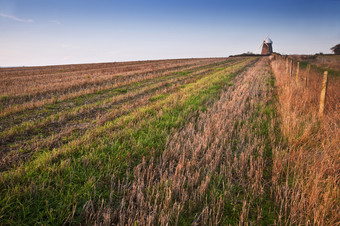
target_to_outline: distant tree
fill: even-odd
[[[330,49],[334,52],[334,54],[339,55],[340,55],[340,44],[338,44],[336,45]]]

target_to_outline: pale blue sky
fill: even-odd
[[[274,51],[291,54],[298,53],[310,54],[318,52],[330,53],[329,49],[340,41],[340,0],[288,0],[271,1],[231,0],[148,0],[144,1],[138,0],[54,0],[0,0],[0,66],[20,66],[104,62],[155,59],[205,57],[222,57],[249,51],[259,53],[259,47],[263,39],[269,34],[274,43]]]

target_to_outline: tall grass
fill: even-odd
[[[273,184],[272,191],[275,195],[276,201],[280,209],[281,223],[294,225],[299,224],[333,225],[339,223],[340,217],[339,197],[340,193],[339,185],[340,161],[340,131],[339,129],[340,117],[339,105],[340,101],[340,82],[339,78],[330,76],[329,82],[325,116],[321,118],[318,117],[320,91],[321,87],[322,73],[316,70],[312,70],[309,76],[309,83],[306,88],[303,81],[306,71],[300,70],[300,79],[298,83],[295,82],[295,77],[290,77],[286,69],[285,60],[278,56],[272,63],[272,67],[275,75],[278,94],[278,103],[277,108],[281,118],[281,131],[287,143],[277,147],[273,155]]]

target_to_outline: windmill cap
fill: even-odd
[[[272,44],[273,43],[271,39],[268,37],[263,41],[267,44]]]

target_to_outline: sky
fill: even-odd
[[[237,0],[0,0],[0,67],[17,66],[30,66],[106,62],[203,57],[221,57],[248,52],[260,53],[260,46],[262,42],[268,35],[273,41],[273,51],[285,54],[298,54],[331,53],[330,48],[340,42],[340,0],[275,0],[271,1]]]

